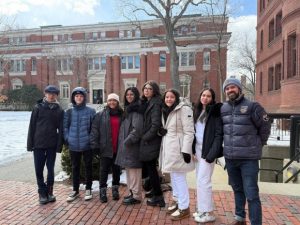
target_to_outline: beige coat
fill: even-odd
[[[167,134],[163,137],[161,145],[159,161],[159,167],[163,173],[178,172],[188,172],[193,170],[195,166],[193,160],[189,163],[185,163],[183,157],[182,152],[189,153],[192,157],[192,145],[194,137],[194,129],[193,114],[192,109],[188,106],[181,102],[176,107],[169,115],[166,122],[164,120],[162,116],[162,123],[164,128],[167,129]]]

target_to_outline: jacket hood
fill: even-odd
[[[77,87],[73,89],[71,96],[71,104],[72,102],[73,106],[76,106],[75,97],[76,94],[82,94],[84,96],[84,100],[82,104],[80,105],[85,105],[86,103],[87,96],[87,92],[85,88],[81,87]]]

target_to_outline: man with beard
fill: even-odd
[[[252,225],[262,225],[262,211],[258,185],[259,159],[261,158],[262,148],[267,142],[270,132],[270,123],[267,114],[262,106],[258,103],[246,99],[242,93],[242,85],[238,79],[230,77],[231,78],[226,79],[223,85],[223,89],[228,99],[223,105],[221,109],[221,114],[223,122],[224,136],[224,155],[229,179],[229,183],[232,187],[234,193],[235,203],[235,220],[231,225],[242,225],[246,224],[245,219],[246,215],[245,210],[245,204],[247,199],[249,212],[249,218]]]

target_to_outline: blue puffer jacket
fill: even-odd
[[[233,101],[229,101],[224,103],[221,109],[221,114],[223,123],[224,139],[224,148],[223,153],[225,158],[232,159],[261,159],[262,147],[267,142],[270,132],[270,123],[268,119],[267,114],[264,109],[259,103],[250,101],[242,95],[239,98]]]
[[[71,96],[73,106],[70,113],[66,112],[64,115],[64,137],[66,144],[68,142],[69,150],[81,152],[81,151],[90,150],[90,137],[91,125],[94,117],[96,113],[94,109],[86,106],[86,98],[87,94],[85,89],[80,87],[76,87],[72,92],[72,98]],[[76,105],[74,98],[77,93],[80,93],[84,95],[84,100],[83,104]]]

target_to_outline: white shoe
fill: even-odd
[[[194,219],[196,222],[200,223],[204,223],[211,222],[215,221],[216,218],[214,218],[216,217],[207,212],[206,212],[204,214],[203,212],[200,216],[196,216]]]
[[[88,201],[88,200],[92,199],[93,195],[92,197],[92,191],[90,190],[86,190],[84,199],[86,200],[84,201]]]
[[[199,217],[201,214],[199,212],[194,212],[192,216],[194,217],[192,218]]]
[[[79,198],[79,192],[78,191],[74,191],[70,193],[67,199],[67,202],[71,202],[74,201],[78,196]]]

